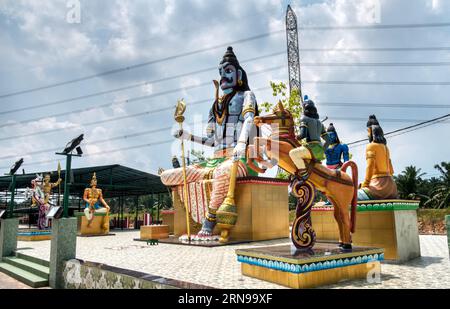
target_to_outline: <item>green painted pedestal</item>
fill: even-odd
[[[17,218],[12,218],[8,219],[1,219],[0,232],[0,262],[1,258],[14,255],[14,251],[16,250],[17,246],[17,238],[19,219]]]
[[[63,276],[64,266],[64,262],[76,258],[77,218],[62,218],[60,219],[53,220],[51,245],[50,262],[50,273],[49,282],[51,288],[64,288],[64,281]]]

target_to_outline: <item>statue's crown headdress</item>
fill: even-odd
[[[221,64],[228,62],[238,67],[240,66],[239,63],[239,62],[235,54],[234,53],[233,48],[230,46],[229,46],[226,51],[221,62]]]
[[[92,177],[91,182],[94,180],[97,180],[96,176],[96,172],[94,172]]]
[[[371,115],[370,114],[369,119],[367,123],[367,127],[370,127],[374,125],[378,125],[379,127],[379,123],[375,115]]]

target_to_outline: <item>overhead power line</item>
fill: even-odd
[[[171,80],[194,75],[207,72],[214,70],[217,70],[217,66],[215,66],[181,74],[175,75],[133,84],[126,86],[108,90],[89,94],[72,98],[65,99],[47,103],[35,105],[13,109],[5,111],[0,111],[0,115],[3,115],[17,112],[34,110],[52,106],[60,105],[66,103],[75,101],[94,97],[116,92],[137,88],[149,85],[153,85],[159,83]],[[242,63],[247,63],[259,60],[273,57],[286,54],[286,51],[281,51],[247,59],[240,62]]]
[[[61,129],[75,129],[81,126],[85,127],[107,123],[126,119],[135,118],[160,112],[173,110],[175,108],[172,106],[149,110],[148,111],[135,113],[127,115],[120,116],[87,122],[80,123],[76,125],[66,127]],[[12,140],[27,137],[42,135],[50,133],[54,133],[58,132],[54,129],[45,130],[32,132],[20,135],[11,136],[0,138],[0,141]],[[205,99],[189,102],[188,106],[196,105],[206,103],[210,103],[214,101],[214,98]],[[264,86],[266,87],[253,88],[252,91],[262,91],[272,89],[270,86]]]
[[[132,146],[130,146],[114,149],[109,150],[105,150],[89,153],[83,154],[83,157],[87,157],[94,156],[109,154],[123,151],[127,151],[137,149],[148,147],[165,144],[171,143],[174,141],[172,140],[167,140],[163,141],[153,142],[149,143]],[[26,163],[22,164],[22,166],[30,166],[41,165],[60,161],[58,160],[53,159],[51,160],[46,160],[34,162]],[[0,167],[0,169],[8,169],[11,167]]]
[[[0,95],[0,99],[34,92],[53,88],[61,86],[75,83],[99,77],[101,77],[135,69],[140,68],[151,65],[181,58],[229,46],[242,43],[260,39],[266,37],[273,35],[279,34],[284,32],[284,30],[278,30],[257,35],[225,43],[204,48],[191,51],[170,56],[158,59],[140,63],[107,71],[82,77],[48,85],[34,88],[27,89]]]
[[[336,26],[302,26],[298,29],[302,31],[317,30],[369,30],[374,29],[372,30],[383,29],[403,29],[424,28],[428,28],[449,27],[450,23],[446,22],[440,23],[425,23],[403,24],[382,24],[360,25]]]
[[[385,134],[386,137],[389,138],[416,130],[421,129],[425,127],[439,123],[446,120],[450,117],[450,114],[448,114],[443,116],[410,126],[392,131]],[[90,156],[103,155],[101,154],[133,150],[157,145],[169,143],[173,142],[173,140],[169,140],[167,141],[155,142],[139,145],[123,147],[115,149],[109,150],[104,150],[96,152],[90,153],[84,155],[85,157]],[[43,161],[32,162],[24,165],[39,165],[56,162],[59,160],[45,160]],[[366,142],[367,144],[367,139],[365,139],[346,144],[352,148],[357,147],[362,145],[352,146],[361,142]],[[156,133],[148,131],[146,132],[140,132],[133,134],[129,135],[129,137],[147,134]],[[158,131],[167,130],[173,127],[167,127],[165,128],[155,129]],[[10,168],[7,166],[5,167],[0,167],[0,169],[5,169]],[[116,139],[121,139],[126,137],[123,136],[121,137],[116,137]],[[387,121],[384,118],[383,121]],[[101,142],[108,141],[105,140]],[[93,144],[94,142],[89,143]]]
[[[365,62],[310,62],[302,63],[302,66],[319,67],[414,67],[435,66],[450,66],[450,62]]]
[[[399,129],[385,133],[385,136],[388,136],[399,133],[409,130],[414,129],[419,129],[423,127],[428,127],[426,126],[437,124],[435,123],[440,123],[449,119],[450,118],[450,114],[448,114],[429,120],[423,121],[419,123]],[[364,139],[359,140],[349,143],[346,144],[350,146],[364,142],[366,142],[369,140],[366,138]],[[384,118],[382,121],[386,121]]]
[[[143,96],[130,98],[128,99],[111,102],[99,105],[76,110],[68,111],[50,115],[29,119],[23,120],[18,122],[1,124],[0,127],[1,128],[19,125],[42,120],[54,117],[60,117],[70,115],[77,114],[85,112],[104,108],[109,107],[120,104],[128,104],[168,94],[180,92],[184,90],[188,90],[200,88],[211,84],[213,82],[209,81],[203,83],[190,85],[161,92]],[[285,68],[286,66],[282,65],[255,71],[248,74],[257,75]]]
[[[405,108],[426,109],[441,109],[450,108],[450,104],[409,104],[387,103],[380,103],[358,102],[318,102],[317,105],[320,106],[325,106],[346,107],[350,107],[371,108],[375,107],[386,108]]]
[[[237,44],[260,39],[285,32],[285,30],[281,29],[229,42],[183,53],[144,62],[103,72],[52,84],[44,86],[27,89],[8,93],[0,95],[0,99],[53,88],[78,82],[84,81],[95,78],[119,73],[159,63],[189,56],[225,47],[231,45]],[[307,26],[299,27],[300,31],[319,30],[353,30],[376,29],[400,29],[423,28],[429,28],[446,27],[450,26],[450,23],[441,23],[404,24],[388,24],[384,25],[380,24],[370,25],[331,26]]]
[[[311,84],[346,85],[376,85],[399,86],[446,86],[450,85],[450,82],[445,81],[439,82],[412,81],[333,81],[321,80],[315,81],[307,80],[302,82],[303,84],[308,83],[306,84]]]
[[[449,51],[450,47],[390,47],[368,48],[352,48],[354,47],[346,48],[336,48],[330,47],[328,48],[300,48],[300,52],[327,52],[331,51],[338,52],[357,52],[355,51],[362,52],[393,52],[414,51]]]

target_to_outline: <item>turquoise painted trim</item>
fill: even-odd
[[[20,232],[19,231],[18,236],[37,236],[46,235],[50,235],[53,233],[50,231],[46,232]]]
[[[85,215],[84,212],[75,212],[75,217],[83,217]],[[94,216],[106,216],[106,213],[94,213]]]
[[[358,204],[357,207],[357,211],[359,212],[374,211],[395,211],[412,210],[416,210],[419,208],[419,204],[395,203],[387,203],[379,204],[373,203],[375,204]],[[325,206],[321,206],[319,207],[313,207],[312,209],[314,212],[315,208],[317,208],[321,210],[328,209],[328,207],[331,211],[334,207]]]
[[[243,263],[262,267],[290,273],[298,274],[343,267],[347,267],[347,266],[363,264],[376,261],[384,261],[384,252],[379,254],[364,255],[356,257],[332,260],[300,265],[258,258],[240,255],[237,256],[237,261]]]

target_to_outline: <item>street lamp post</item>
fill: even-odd
[[[66,156],[66,164],[65,179],[64,186],[63,209],[63,217],[68,218],[70,213],[68,211],[69,207],[70,185],[70,177],[71,169],[72,157],[81,157],[83,153],[79,145],[84,138],[82,133],[80,136],[74,139],[67,144],[65,149],[61,152],[55,154]],[[72,153],[75,149],[77,153]]]
[[[15,174],[16,172],[24,162],[23,158],[22,158],[16,162],[15,163],[11,168],[10,172],[7,175],[11,176],[11,183],[9,187],[11,194],[8,212],[7,215],[8,218],[13,218],[14,206],[15,193],[16,181],[16,176]]]

